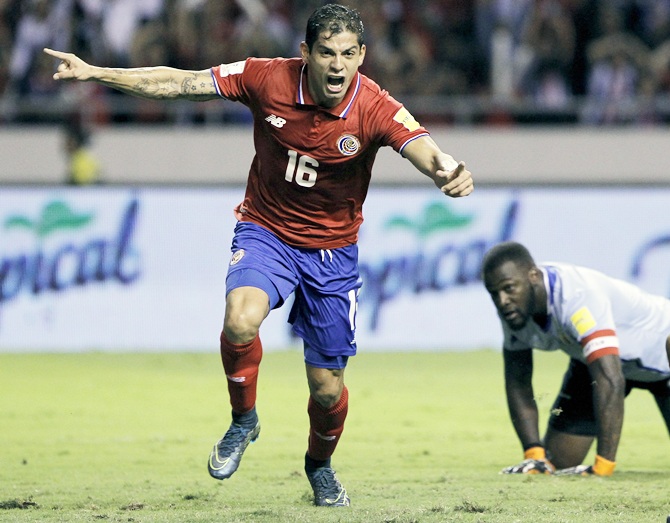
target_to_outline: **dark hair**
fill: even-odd
[[[306,31],[305,42],[310,52],[313,45],[323,32],[329,32],[330,34],[327,38],[333,35],[348,31],[356,35],[359,46],[364,45],[364,28],[363,23],[357,10],[338,4],[327,4],[314,11],[308,20]]]
[[[532,256],[526,247],[519,243],[511,241],[500,243],[491,248],[483,257],[481,272],[482,277],[495,270],[505,263],[510,261],[525,269],[530,269],[535,266],[535,262]]]

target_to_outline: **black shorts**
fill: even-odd
[[[597,429],[593,401],[592,379],[587,366],[578,360],[571,359],[563,380],[561,388],[552,408],[549,420],[549,425],[556,430],[576,435],[597,436]],[[670,379],[652,382],[645,382],[626,380],[626,397],[633,388],[648,390],[656,397],[670,397]]]

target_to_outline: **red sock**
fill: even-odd
[[[221,358],[227,379],[231,405],[234,412],[240,414],[250,411],[256,403],[256,392],[258,371],[262,356],[262,345],[258,335],[249,343],[238,345],[230,343],[222,331],[220,338],[220,344]]]
[[[320,405],[310,397],[308,404],[308,413],[310,421],[310,429],[307,454],[313,459],[319,461],[326,461],[334,452],[344,428],[344,424],[348,410],[348,389],[344,386],[340,399],[332,408],[326,409]]]

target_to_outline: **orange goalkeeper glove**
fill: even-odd
[[[613,474],[616,464],[615,462],[606,459],[596,454],[594,465],[580,465],[573,467],[562,469],[555,472],[556,475],[570,475],[589,476],[593,475],[602,476],[610,476]]]
[[[540,446],[533,446],[524,451],[524,461],[516,465],[504,468],[501,472],[503,474],[552,474],[555,469],[553,465],[546,457],[544,448]]]

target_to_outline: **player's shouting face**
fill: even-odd
[[[500,316],[512,330],[518,330],[524,327],[531,317],[543,314],[546,307],[538,306],[541,302],[538,298],[538,277],[541,282],[542,276],[536,268],[531,269],[523,268],[512,261],[506,261],[484,274],[484,284]]]
[[[347,90],[363,62],[366,50],[365,45],[359,45],[357,35],[349,31],[344,31],[334,34],[328,31],[322,31],[310,50],[305,42],[301,43],[301,52],[303,60],[307,63],[307,75],[309,92],[315,102],[321,106],[331,108],[339,104],[344,98]]]

